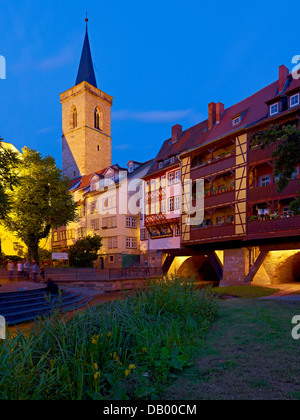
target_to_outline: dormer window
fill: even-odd
[[[270,106],[270,116],[277,114],[278,114],[279,110],[279,104],[278,102]]]
[[[299,93],[296,94],[290,97],[290,107],[293,107],[299,105]]]
[[[241,115],[238,116],[234,118],[233,117],[232,124],[234,126],[238,125],[241,121]]]
[[[128,167],[128,172],[131,173],[134,171],[134,166],[132,165]]]
[[[172,156],[170,159],[170,163],[173,164],[175,161],[175,156]]]
[[[159,167],[160,170],[163,166],[163,161],[160,161],[158,165]]]
[[[108,176],[105,178],[105,186],[108,186],[114,183],[114,174],[112,174]]]

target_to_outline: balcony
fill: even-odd
[[[226,204],[231,203],[235,200],[235,188],[236,187],[232,186],[227,188],[225,187],[212,192],[213,191],[209,191],[205,193],[204,202],[204,206],[208,208],[208,207],[212,207]]]
[[[217,158],[212,161],[208,160],[208,161],[196,167],[192,168],[191,169],[191,178],[193,179],[204,178],[204,177],[214,173],[223,172],[235,166],[235,153],[233,152],[221,158]]]
[[[247,228],[247,232],[248,236],[256,237],[261,236],[265,236],[269,237],[274,236],[283,236],[300,235],[300,216],[290,216],[292,217],[285,216],[281,216],[277,218],[270,220],[260,220],[248,221]]]
[[[280,193],[277,191],[278,187],[277,183],[261,187],[252,188],[248,190],[248,202],[252,202],[274,198],[283,198],[287,196],[291,196],[296,195],[300,188],[300,182],[297,178],[296,180],[291,180],[286,188]]]
[[[272,144],[264,149],[260,149],[259,147],[254,148],[249,151],[248,159],[248,163],[250,164],[263,161],[270,159],[271,159],[271,155],[272,153],[276,148],[276,144]]]
[[[207,241],[207,242],[211,241],[228,240],[232,239],[233,236],[235,236],[235,226],[233,222],[231,223],[226,223],[218,225],[213,225],[206,227],[196,228],[192,228],[190,234],[190,240],[192,241],[203,242]]]

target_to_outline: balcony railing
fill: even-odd
[[[234,222],[230,223],[226,223],[218,225],[213,225],[206,227],[192,228],[190,234],[190,240],[201,241],[220,240],[229,239],[235,234],[235,227]]]
[[[211,161],[210,160],[200,165],[191,168],[191,177],[194,179],[198,178],[202,178],[213,173],[222,172],[231,168],[236,165],[235,164],[235,153],[231,153],[220,159],[215,159]]]
[[[276,197],[283,197],[287,196],[296,195],[300,188],[300,179],[291,180],[286,188],[280,193],[278,191],[278,184],[271,184],[262,187],[250,188],[248,192],[248,201],[252,202],[271,198]]]
[[[233,202],[235,198],[235,188],[236,187],[232,186],[230,187],[221,189],[214,191],[210,191],[205,194],[204,199],[204,206],[207,207],[211,207]]]
[[[271,159],[271,155],[272,153],[276,148],[276,144],[273,144],[263,149],[261,149],[257,146],[256,148],[250,150],[249,152],[248,159],[248,163],[253,163],[263,161],[269,159]]]
[[[247,231],[248,235],[251,234],[257,234],[268,233],[268,234],[276,232],[285,232],[289,231],[288,235],[291,235],[291,230],[300,235],[300,216],[295,216],[287,217],[281,216],[268,221],[266,217],[265,220],[258,220],[248,221],[247,227]]]

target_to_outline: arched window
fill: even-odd
[[[95,108],[94,115],[94,127],[99,130],[102,130],[102,126],[103,122],[102,117],[102,112],[97,108]]]
[[[72,119],[73,117],[72,122],[73,120],[73,128],[74,130],[77,126],[77,110],[75,106],[73,109]]]

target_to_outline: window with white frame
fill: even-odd
[[[169,185],[173,185],[174,181],[174,173],[172,172],[170,173],[169,173],[168,177]]]
[[[91,222],[91,229],[94,230],[99,230],[99,219],[92,219]]]
[[[68,229],[67,232],[67,239],[75,239],[75,229]]]
[[[102,201],[103,209],[108,209],[115,208],[116,206],[116,195],[115,195],[103,199]]]
[[[134,217],[127,216],[126,219],[126,227],[129,228],[137,228],[137,219],[138,218]]]
[[[277,114],[279,111],[279,103],[276,103],[270,106],[270,116]]]
[[[84,238],[86,235],[86,228],[82,227],[80,228],[78,228],[77,232],[78,238]]]
[[[155,203],[151,203],[151,214],[155,214]]]
[[[146,185],[145,190],[147,194],[150,190],[150,184],[148,180],[146,183]]]
[[[106,177],[105,178],[105,186],[108,186],[114,183],[114,174],[112,174]]]
[[[166,186],[166,177],[164,174],[161,178],[161,188],[165,188]]]
[[[270,184],[271,179],[270,175],[263,175],[265,176],[261,176],[259,180],[259,185],[260,187],[267,186]]]
[[[145,212],[146,216],[150,215],[150,208],[149,204],[146,204],[145,208]]]
[[[174,229],[175,233],[175,236],[180,236],[180,228],[177,224]]]
[[[155,179],[152,179],[151,182],[151,191],[155,191],[156,183]]]
[[[240,115],[238,116],[234,118],[233,117],[232,124],[234,126],[238,125],[241,121],[241,117]]]
[[[109,228],[113,228],[117,227],[117,220],[116,216],[111,216],[113,217],[103,218],[102,221],[102,228],[104,229]]]
[[[166,212],[166,202],[167,201],[163,200],[161,202],[161,212],[164,213]]]
[[[179,210],[180,208],[180,196],[176,196],[174,199],[175,210]]]
[[[168,209],[169,211],[173,211],[174,209],[174,197],[170,197],[168,200]]]
[[[179,171],[175,171],[175,174],[174,183],[179,183],[180,181],[180,171],[178,170]]]
[[[108,249],[118,248],[117,247],[117,237],[109,237],[108,240]]]
[[[92,214],[97,212],[96,203],[97,202],[92,202],[91,205],[91,212]]]
[[[290,97],[290,107],[293,107],[299,105],[299,93],[296,94]]]
[[[129,249],[136,249],[137,247],[137,238],[131,237],[126,237],[126,248]]]
[[[53,242],[57,242],[58,240],[58,232],[53,232]]]

